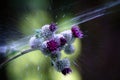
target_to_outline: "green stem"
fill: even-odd
[[[29,49],[24,51],[23,51],[19,54],[9,59],[8,59],[2,63],[0,64],[0,68],[1,68],[9,62],[19,57],[32,51],[38,50],[36,49]]]

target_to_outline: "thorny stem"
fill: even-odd
[[[0,65],[0,69],[9,62],[19,57],[32,51],[34,51],[38,49],[33,49],[31,48],[23,51],[19,54],[9,59],[8,59],[2,63]]]

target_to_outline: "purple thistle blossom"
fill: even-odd
[[[69,68],[65,68],[61,71],[62,73],[62,74],[66,75],[70,73],[71,72],[73,71]]]
[[[72,72],[71,68],[70,67],[70,63],[69,59],[65,58],[61,60],[61,50],[63,50],[68,54],[69,54],[73,53],[75,49],[74,48],[72,45],[72,44],[76,37],[77,38],[81,38],[83,37],[83,33],[82,32],[79,28],[78,26],[74,26],[70,29],[72,30],[67,30],[60,33],[61,34],[56,34],[57,27],[55,23],[51,23],[50,25],[48,24],[49,25],[44,25],[35,36],[31,37],[30,41],[29,43],[32,48],[40,49],[43,53],[45,55],[46,55],[50,57],[52,61],[52,64],[56,70],[60,72],[64,75],[66,75]]]
[[[58,49],[58,44],[55,40],[51,40],[47,42],[47,47],[50,52],[53,52]]]
[[[55,23],[51,23],[49,27],[50,31],[54,32],[57,28],[56,24]]]
[[[67,42],[65,38],[61,37],[60,40],[60,45],[65,45],[66,43]]]
[[[78,26],[73,26],[71,29],[73,36],[79,38],[83,38],[83,34],[81,30],[80,30]]]

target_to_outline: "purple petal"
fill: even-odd
[[[47,42],[47,48],[48,48],[50,52],[52,52],[56,50],[57,50],[58,46],[58,44],[55,40],[51,40]]]
[[[54,32],[57,28],[55,23],[51,23],[49,27],[50,31]]]
[[[74,37],[81,38],[83,37],[83,33],[82,32],[79,28],[78,26],[73,26],[71,30]]]
[[[66,75],[70,73],[71,72],[73,71],[69,68],[65,68],[62,70],[62,74]]]
[[[60,40],[61,45],[65,45],[66,41],[67,42],[65,38],[61,37]]]

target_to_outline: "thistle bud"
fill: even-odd
[[[51,25],[44,25],[41,29],[41,34],[43,37],[43,38],[47,40],[48,39],[52,37],[53,36],[53,32],[50,31],[49,26]]]
[[[75,49],[73,45],[71,44],[70,44],[66,46],[64,51],[65,51],[66,54],[70,54],[74,53]]]
[[[71,43],[72,38],[72,34],[71,30],[67,30],[60,33],[61,34],[65,37],[67,43]]]
[[[54,40],[58,43],[59,47],[61,47],[65,45],[67,41],[66,40],[64,36],[60,34],[55,34],[54,36]]]
[[[55,32],[57,29],[57,25],[55,23],[51,23],[49,27],[49,28],[51,32]]]
[[[30,38],[29,43],[31,48],[39,48],[39,44],[40,46],[42,42],[41,39],[38,38],[34,36]]]
[[[66,75],[70,73],[71,72],[72,72],[71,68],[65,68],[61,71],[63,75]]]
[[[54,23],[49,24],[51,25],[44,25],[41,30],[41,33],[42,35],[46,40],[51,38],[54,34],[57,28],[56,24]]]
[[[78,26],[73,26],[71,29],[73,36],[77,38],[83,38],[83,34],[81,30],[80,30]]]
[[[41,50],[44,55],[50,55],[50,53],[48,49],[47,48],[47,41],[44,41],[39,49]]]
[[[54,66],[56,69],[57,70],[61,72],[62,71],[66,68],[69,68],[70,67],[70,63],[68,59],[66,57],[65,59],[56,61]]]

